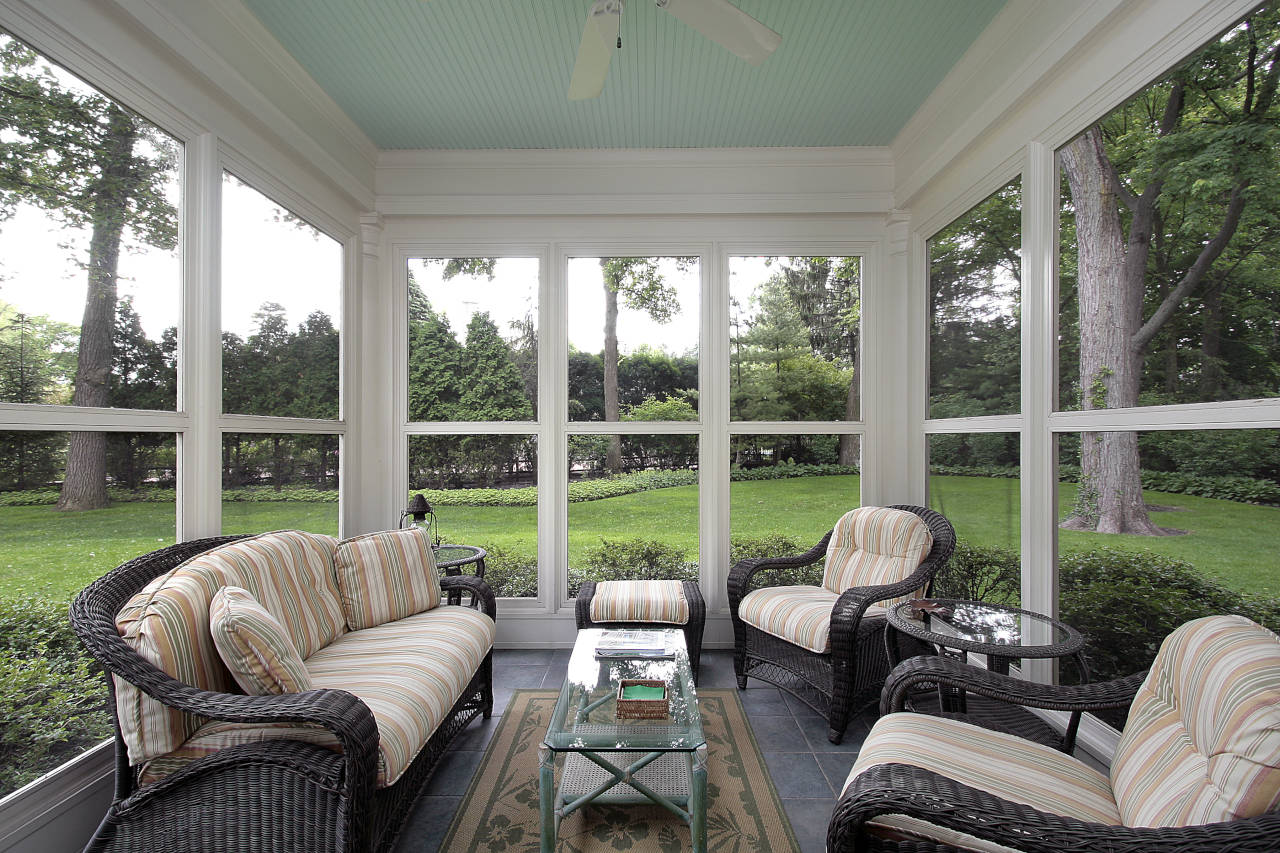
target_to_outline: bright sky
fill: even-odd
[[[436,311],[446,315],[459,342],[464,342],[467,325],[473,313],[487,310],[503,336],[513,337],[510,323],[536,312],[539,262],[534,258],[500,258],[497,262],[492,282],[483,277],[459,276],[447,282],[442,279],[444,263],[413,260],[409,263],[415,279]],[[618,325],[619,349],[624,355],[646,345],[676,354],[696,353],[699,339],[700,274],[697,262],[682,272],[671,258],[661,258],[658,265],[668,285],[675,289],[681,310],[666,324],[655,323],[645,312],[627,308],[620,301]],[[568,265],[568,338],[576,349],[597,354],[603,350],[604,300],[599,258],[570,258]]]

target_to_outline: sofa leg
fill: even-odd
[[[743,690],[747,688],[747,675],[737,675],[736,680],[738,689]]]
[[[844,729],[838,730],[834,728],[830,728],[828,734],[828,740],[833,744],[839,744],[842,742],[844,735]]]

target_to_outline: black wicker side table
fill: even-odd
[[[966,661],[969,653],[985,655],[988,670],[1007,675],[1012,660],[1023,658],[1073,658],[1085,683],[1091,679],[1083,653],[1084,636],[1059,620],[1031,611],[986,602],[945,599],[918,599],[891,606],[886,617],[891,630],[885,632],[886,651],[892,665],[903,660],[900,641],[903,636],[935,646],[939,653]],[[966,719],[980,725],[1058,747],[1073,743],[1080,714],[1073,714],[1065,738],[1041,718],[1021,708],[1001,702],[999,696],[972,696],[963,691],[939,690],[937,707],[917,705],[915,710]]]

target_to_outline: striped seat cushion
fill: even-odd
[[[305,662],[316,688],[335,688],[351,692],[369,706],[379,732],[377,786],[393,785],[413,761],[455,703],[492,647],[495,634],[494,622],[487,616],[468,607],[443,605],[398,621],[347,634]],[[212,722],[200,729],[179,748],[146,764],[141,775],[144,783],[156,781],[197,759],[227,747],[271,739],[295,739],[336,749],[340,748],[331,733],[317,727],[288,724],[240,724]]]
[[[847,513],[837,521],[827,547],[823,584],[826,589],[838,594],[851,588],[888,584],[903,580],[912,574],[926,558],[932,546],[932,534],[923,520],[912,512],[882,507],[859,507]],[[920,594],[924,591],[920,590],[880,603],[886,608]]]
[[[844,787],[869,768],[890,763],[910,765],[930,770],[1008,801],[1027,805],[1045,812],[1112,826],[1120,824],[1120,816],[1106,776],[1075,758],[1047,746],[950,719],[910,713],[894,713],[877,720],[861,749]],[[914,839],[932,841],[974,851],[1008,851],[1005,847],[904,815],[888,815],[876,818],[872,823],[890,835],[898,832]]]
[[[346,539],[339,543],[335,552],[335,565],[347,626],[354,631],[376,626],[431,609],[440,603],[441,593],[435,558],[426,530],[416,527],[373,533]]]
[[[590,607],[590,614],[592,622],[639,622],[683,625],[688,623],[690,616],[689,605],[684,592],[683,583],[675,580],[641,580],[637,581],[605,581],[597,583]]]
[[[1280,638],[1242,616],[1213,616],[1187,622],[1165,639],[1146,680],[1135,697],[1111,769],[1111,781],[1125,825],[1146,827],[1175,827],[1259,816],[1280,807]]]
[[[297,651],[304,659],[342,634],[346,627],[333,569],[335,538],[298,531],[280,531],[229,543],[197,556],[157,578],[129,600],[116,617],[121,637],[141,656],[177,680],[197,688],[232,693],[236,685],[219,656],[209,629],[210,604],[216,592],[227,585],[245,588],[282,625]],[[117,712],[131,765],[173,751],[192,735],[205,721],[164,705],[125,680],[115,679]]]
[[[832,610],[840,596],[823,587],[803,586],[762,587],[747,594],[739,604],[739,617],[746,623],[764,632],[816,653],[823,654],[830,652],[830,624]],[[884,615],[884,608],[874,605],[867,609],[866,616]]]
[[[302,692],[312,689],[311,679],[297,650],[278,620],[244,589],[228,585],[214,594],[209,611],[211,637],[221,659],[238,685],[249,695],[268,695]]]

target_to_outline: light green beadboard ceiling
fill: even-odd
[[[380,148],[388,149],[630,148],[886,146],[996,14],[1006,0],[734,0],[735,5],[782,35],[781,47],[759,67],[749,65],[646,0],[628,0],[621,24],[623,49],[615,51],[603,93],[595,100],[569,102],[566,94],[590,0],[244,0],[248,7],[336,102]]]

